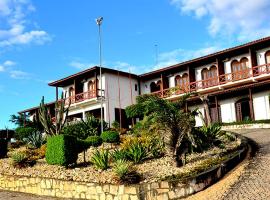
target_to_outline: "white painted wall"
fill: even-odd
[[[262,92],[253,94],[253,100],[254,114],[255,120],[270,119],[269,99],[269,97],[270,91],[264,91],[266,92]]]
[[[133,78],[129,79],[129,77],[119,75],[119,85],[118,82],[118,76],[114,74],[105,73],[106,81],[106,90],[105,88],[106,94],[106,106],[105,104],[106,110],[105,117],[106,121],[110,120],[111,124],[115,119],[115,108],[119,108],[121,106],[122,109],[126,109],[125,108],[133,103],[136,103],[136,98],[139,94],[139,89],[138,80]],[[119,103],[119,86],[120,88],[120,106]],[[135,84],[137,84],[137,91],[135,91]],[[132,91],[132,98],[131,95],[131,89]]]
[[[221,110],[221,116],[222,122],[227,123],[236,121],[236,117],[235,106],[236,98],[234,98],[232,99],[220,100],[219,102]]]
[[[150,84],[153,82],[157,83],[160,79],[161,78],[154,78],[156,79],[152,79],[147,81],[141,82],[141,94],[147,94],[151,93],[150,88]]]
[[[261,65],[266,64],[265,55],[266,52],[270,50],[270,46],[269,48],[265,48],[257,51],[256,53],[258,65]]]

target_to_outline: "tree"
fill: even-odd
[[[30,122],[29,117],[28,115],[16,115],[14,114],[10,116],[10,120],[9,121],[13,123],[19,127],[24,126],[26,124],[31,124],[31,120]]]
[[[180,166],[184,164],[184,160],[188,147],[183,141],[188,141],[194,146],[196,146],[192,133],[195,125],[195,115],[197,114],[197,110],[190,112],[191,111],[185,112],[185,103],[190,94],[186,94],[176,101],[171,101],[164,99],[158,97],[153,95],[145,95],[137,97],[137,104],[129,106],[126,110],[127,117],[146,116],[152,119],[156,124],[157,122],[164,131],[167,139],[166,143],[170,153],[174,156],[177,166]]]
[[[46,133],[46,134],[51,135],[59,135],[61,132],[64,126],[65,125],[69,110],[70,104],[66,107],[65,106],[65,99],[63,98],[63,94],[62,92],[61,99],[55,103],[55,122],[52,121],[52,118],[44,102],[44,97],[42,97],[39,110],[39,117],[40,121],[43,126]]]
[[[209,99],[207,95],[203,95],[205,96],[200,96],[201,101],[203,102],[203,105],[205,112],[206,117],[205,115],[205,120],[208,126],[209,125],[210,125],[212,121],[211,118],[209,107]]]

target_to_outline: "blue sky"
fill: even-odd
[[[257,38],[270,35],[269,23],[270,19],[269,11],[270,7],[270,0],[246,0],[244,5],[243,0],[135,0],[124,0],[112,1],[98,0],[56,1],[50,0],[42,1],[20,0],[0,0],[0,129],[7,126],[13,129],[13,125],[8,122],[10,115],[27,108],[38,105],[42,96],[45,96],[46,101],[54,100],[55,90],[47,85],[49,81],[53,81],[97,64],[99,59],[98,54],[98,30],[94,20],[99,16],[104,16],[104,22],[102,26],[103,52],[104,65],[109,67],[140,74],[155,69],[203,55],[225,48],[240,44]],[[158,64],[156,66],[155,45],[158,45]]]

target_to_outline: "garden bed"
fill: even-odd
[[[176,174],[180,177],[188,177],[219,164],[235,153],[241,145],[242,141],[239,137],[235,141],[231,141],[225,144],[223,148],[214,147],[202,153],[194,153],[187,156],[187,164],[180,168],[175,166],[175,162],[173,158],[169,156],[146,160],[140,164],[133,164],[133,166],[141,176],[141,182],[153,182],[166,179],[166,177],[170,177]],[[78,165],[72,168],[67,168],[60,166],[52,165],[48,165],[44,159],[39,159],[36,164],[32,167],[21,168],[19,169],[12,166],[10,158],[0,159],[0,174],[9,175],[14,175],[35,177],[54,178],[54,179],[69,180],[86,182],[107,183],[117,183],[111,166],[106,171],[98,170],[89,162],[85,165],[83,161],[83,154],[80,152],[77,164]],[[106,144],[97,148],[100,149],[107,149],[111,152],[119,147],[118,145]],[[96,149],[91,147],[86,153],[86,161],[90,160],[93,153]],[[9,156],[15,152],[13,151],[21,151],[26,147],[22,147],[9,152]]]

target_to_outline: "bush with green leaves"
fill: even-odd
[[[90,136],[85,140],[90,146],[95,147],[97,147],[101,145],[102,143],[102,138],[99,136]]]
[[[44,145],[45,139],[42,135],[42,133],[38,131],[36,131],[32,132],[26,139],[25,137],[23,141],[25,142],[32,147],[36,149],[40,148],[43,143]]]
[[[135,163],[139,163],[143,161],[143,160],[147,158],[148,154],[147,156],[147,151],[145,147],[144,148],[143,144],[139,143],[133,143],[135,144],[131,144],[131,146],[130,146],[126,149],[127,153],[127,157],[132,161]]]
[[[101,137],[103,141],[103,142],[112,143],[118,143],[120,140],[120,136],[118,132],[114,131],[104,131],[101,135]]]
[[[75,123],[71,123],[67,125],[63,128],[62,133],[63,134],[71,135],[76,137],[79,139],[85,140],[87,137],[92,136],[99,136],[101,133],[101,123],[100,119],[96,118],[92,115],[87,115],[86,119]],[[107,122],[103,121],[103,130],[107,130],[108,128]]]
[[[131,168],[130,162],[129,164],[126,160],[122,159],[118,159],[120,160],[116,160],[114,164],[113,169],[114,172],[121,181],[129,172],[130,166]]]
[[[7,156],[8,148],[8,143],[7,139],[2,139],[1,137],[0,142],[0,158],[3,158]]]
[[[93,164],[97,169],[106,170],[109,166],[109,151],[107,150],[96,150],[93,155],[91,159],[91,161]]]
[[[33,132],[37,131],[37,129],[32,127],[19,127],[15,129],[15,138],[19,140],[23,141],[23,139],[29,137]]]
[[[115,161],[120,160],[124,160],[128,159],[128,155],[126,150],[122,149],[115,149],[111,154],[111,156],[114,162]]]
[[[47,144],[46,153],[45,157],[48,164],[55,165],[67,166],[70,164],[72,164],[76,163],[78,156],[78,149],[77,151],[78,144],[77,140],[75,137],[68,135],[57,135],[55,136],[49,137],[47,140]]]
[[[219,124],[215,123],[207,126],[205,125],[200,128],[201,133],[203,134],[202,139],[203,137],[205,141],[202,141],[207,143],[209,147],[214,146],[218,146],[221,142],[219,137],[220,137],[221,130],[221,126]]]

